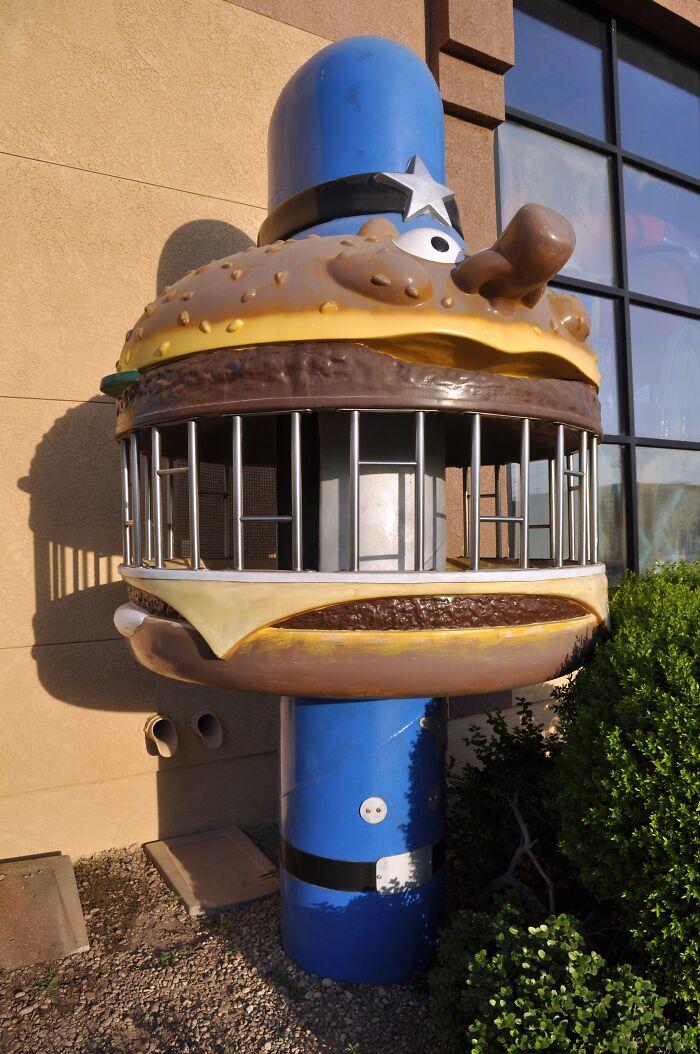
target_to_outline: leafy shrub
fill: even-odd
[[[690,564],[669,566],[641,577],[628,576],[611,596],[611,634],[598,645],[590,662],[559,695],[559,715],[566,744],[555,759],[553,787],[561,824],[561,846],[580,872],[581,879],[597,897],[617,902],[635,945],[649,962],[650,970],[668,996],[697,1016],[700,1004],[700,561]]]
[[[450,851],[455,858],[455,874],[464,904],[484,906],[493,893],[508,886],[513,886],[553,908],[550,883],[562,871],[562,861],[557,856],[556,818],[547,788],[556,738],[547,736],[542,725],[536,723],[528,706],[521,701],[517,723],[511,728],[500,713],[490,714],[487,719],[489,727],[487,734],[474,725],[465,741],[476,761],[466,764],[461,771],[450,773],[448,818]]]
[[[448,1054],[513,1054],[520,1051],[546,1050],[582,1054],[613,1054],[617,1052],[696,1051],[697,1047],[691,1031],[675,1032],[663,1017],[664,1002],[650,982],[634,975],[628,965],[608,970],[600,954],[587,952],[574,920],[565,915],[547,917],[541,924],[530,925],[521,908],[503,901],[494,914],[461,911],[443,937],[437,965],[430,974],[433,1019]]]

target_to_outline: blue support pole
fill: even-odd
[[[431,963],[443,914],[444,888],[444,836],[446,707],[443,700],[423,699],[361,700],[326,700],[303,698],[282,699],[281,742],[281,859],[282,940],[286,953],[307,971],[336,980],[360,983],[391,983],[404,981],[416,970],[426,969]]]

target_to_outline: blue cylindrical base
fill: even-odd
[[[445,705],[442,701],[426,699],[348,701],[289,698],[283,700],[281,737],[282,937],[285,950],[303,969],[337,980],[364,983],[397,983],[431,964],[443,914],[444,884],[443,878]]]

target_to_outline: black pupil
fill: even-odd
[[[431,238],[431,244],[433,248],[437,251],[442,252],[447,252],[450,247],[448,241],[443,238],[439,236],[435,236]]]

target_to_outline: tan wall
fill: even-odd
[[[276,96],[295,69],[327,42],[323,38],[221,0],[90,0],[27,0],[2,6],[0,21],[0,151],[3,325],[0,405],[3,469],[0,485],[0,636],[3,657],[0,693],[0,858],[60,849],[73,855],[221,823],[263,821],[276,815],[277,700],[189,687],[151,675],[133,663],[112,622],[112,612],[126,597],[115,570],[120,550],[118,483],[113,404],[98,394],[99,378],[112,370],[125,331],[161,287],[192,266],[250,244],[266,211],[266,128]],[[143,731],[145,715],[161,710],[175,718],[182,744],[176,757],[166,762],[146,753]],[[225,726],[225,745],[211,756],[188,730],[190,716],[203,707],[216,711]]]

